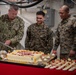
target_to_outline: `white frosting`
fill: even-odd
[[[7,55],[7,59],[10,60],[23,62],[36,62],[40,57],[43,53],[40,52],[39,54],[37,51],[37,53],[33,51],[20,50],[16,50],[11,53],[8,53]]]

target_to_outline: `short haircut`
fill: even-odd
[[[17,11],[19,9],[18,6],[12,5],[11,4],[10,9],[13,9]]]
[[[39,11],[35,14],[38,15],[46,16],[45,15],[45,13],[43,11]]]
[[[67,6],[65,10],[67,12],[69,12],[69,7]]]
[[[65,8],[63,9],[67,12],[69,12],[69,7],[70,6],[64,5],[60,8]]]

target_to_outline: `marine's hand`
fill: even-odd
[[[69,55],[72,56],[76,55],[75,54],[75,51],[71,50]]]
[[[5,43],[6,45],[10,45],[11,43],[11,41],[10,40],[6,40]]]
[[[57,54],[57,51],[55,50],[52,51],[53,54]]]

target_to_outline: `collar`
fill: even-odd
[[[70,14],[68,17],[68,18],[62,20],[61,23],[63,24],[67,23],[69,19],[71,16]]]

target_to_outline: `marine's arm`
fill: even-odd
[[[76,20],[73,26],[73,41],[74,39],[73,43],[72,48],[70,52],[70,56],[72,56],[76,54]]]
[[[31,37],[30,28],[29,26],[26,33],[25,44],[25,49],[29,49],[29,42]]]
[[[55,41],[53,49],[53,53],[56,54],[57,53],[57,49],[60,43],[60,35],[57,27],[57,30],[55,34],[56,34],[55,39]]]
[[[49,28],[47,39],[47,45],[48,53],[50,53],[53,47],[53,31],[50,29]]]
[[[16,31],[15,29],[16,35],[10,39],[8,40],[10,40],[12,44],[20,42],[21,38],[22,39],[24,32],[24,21],[23,20],[19,20],[17,24],[18,24],[19,27],[17,29]]]

